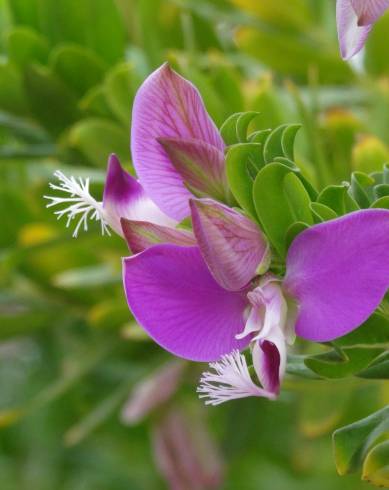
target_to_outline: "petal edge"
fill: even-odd
[[[289,294],[297,300],[299,307],[296,325],[296,333],[305,339],[320,342],[333,340],[355,329],[367,319],[380,304],[389,286],[389,211],[382,209],[370,209],[355,212],[334,220],[316,225],[302,232],[292,243],[287,256],[287,272],[284,285]]]
[[[210,274],[197,247],[184,247],[163,244],[154,246],[137,255],[123,259],[123,274],[124,286],[128,304],[133,314],[139,323],[158,344],[177,356],[196,361],[213,361],[235,349],[243,349],[251,339],[236,341],[235,336],[244,326],[244,311],[247,306],[247,300],[244,292],[229,292],[220,287]]]

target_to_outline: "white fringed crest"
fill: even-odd
[[[204,372],[201,377],[199,386],[197,390],[200,398],[206,398],[205,404],[216,405],[235,399],[243,398],[251,396],[261,397],[274,398],[274,395],[255,384],[250,375],[245,356],[236,349],[229,354],[224,355],[218,362],[210,363],[210,367],[213,371]]]
[[[59,181],[58,185],[51,183],[49,185],[51,189],[70,195],[70,197],[58,196],[42,196],[50,201],[46,207],[49,207],[66,204],[65,208],[58,210],[54,212],[58,219],[64,216],[68,217],[66,227],[69,227],[73,220],[77,221],[72,237],[77,237],[81,227],[86,231],[88,230],[88,220],[100,221],[101,225],[101,231],[103,235],[106,234],[110,235],[108,225],[104,217],[104,211],[103,204],[95,200],[89,191],[89,178],[83,179],[80,177],[77,179],[72,176],[68,177],[58,170],[53,174]]]

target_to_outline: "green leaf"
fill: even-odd
[[[380,199],[380,198],[389,196],[389,184],[379,184],[374,187],[374,192],[376,199]]]
[[[362,346],[369,346],[386,348],[389,343],[389,319],[385,316],[379,313],[375,313],[359,327],[348,334],[332,341],[332,344],[339,347]]]
[[[237,140],[236,127],[237,121],[240,116],[245,113],[240,112],[231,115],[224,121],[220,128],[220,133],[226,145],[233,145],[240,142]]]
[[[249,111],[251,112],[246,112],[241,114],[237,119],[236,124],[236,132],[237,142],[246,142],[247,140],[247,134],[249,125],[253,120],[253,119],[259,115],[259,113],[254,111]]]
[[[93,118],[81,121],[71,128],[68,139],[70,146],[79,149],[95,166],[105,167],[108,156],[112,153],[116,153],[123,162],[128,161],[129,157],[128,140],[128,134],[122,127],[113,122],[101,119]]]
[[[103,86],[98,85],[87,92],[84,97],[80,100],[79,105],[80,109],[90,116],[99,116],[110,119],[115,119],[115,115],[112,113],[111,108],[108,104],[106,97],[105,91]]]
[[[260,152],[261,148],[261,145],[252,143],[246,144],[241,143],[229,147],[226,158],[226,171],[229,184],[232,193],[236,200],[242,208],[244,210],[253,217],[256,217],[256,213],[253,198],[253,186],[254,180],[249,170],[248,166],[253,152]]]
[[[103,88],[106,100],[113,114],[127,127],[129,127],[130,122],[132,102],[140,82],[140,81],[131,63],[123,63],[116,66],[109,71],[106,77]]]
[[[263,156],[263,150],[262,152],[263,145],[271,131],[270,128],[266,130],[259,130],[252,133],[248,136],[248,141],[251,143],[255,143],[261,145],[261,148],[254,152],[252,157],[258,170],[264,166],[265,162]]]
[[[389,164],[385,163],[383,166],[383,170],[382,174],[383,178],[383,183],[388,184],[389,184]]]
[[[55,45],[65,42],[73,42],[91,49],[107,62],[113,64],[124,57],[126,37],[124,25],[114,0],[66,0],[28,0],[13,0],[9,2],[12,15],[16,23],[28,26],[39,31],[49,39],[51,44]]]
[[[28,2],[24,0],[11,0],[13,1],[7,2],[14,22],[16,24],[21,24],[36,28],[37,30],[39,27],[39,10],[37,7],[37,1],[32,0]]]
[[[313,202],[311,203],[310,204],[310,208],[312,212],[318,223],[326,221],[337,218],[337,214],[332,209],[325,205],[317,202]]]
[[[298,167],[293,161],[288,158],[284,157],[276,157],[273,162],[278,162],[283,164],[287,166],[293,170],[297,173],[298,177],[303,184],[311,199],[312,200],[316,200],[318,195],[318,193],[309,180],[303,175]]]
[[[290,226],[287,231],[286,234],[285,243],[286,241],[286,247],[289,248],[295,238],[303,231],[309,227],[310,226],[305,223],[300,221],[297,221]]]
[[[297,133],[302,126],[299,124],[292,124],[287,126],[283,132],[281,139],[281,145],[284,155],[289,159],[293,161],[294,159],[294,144]]]
[[[297,170],[298,168],[296,164],[291,160],[287,158],[282,156],[282,157],[279,156],[274,158],[274,162],[279,162],[293,170]]]
[[[368,368],[358,373],[358,377],[369,379],[389,379],[389,352],[385,352],[372,362],[368,367]]]
[[[250,111],[248,112],[239,112],[231,115],[227,119],[222,125],[220,129],[221,136],[227,145],[232,145],[240,143],[248,142],[248,136],[247,134],[248,128],[253,119],[259,115],[259,113],[254,111]],[[260,137],[262,138],[266,135],[264,134]]]
[[[8,113],[0,113],[0,127],[6,128],[15,135],[23,140],[27,142],[36,144],[49,143],[50,139],[47,133],[43,128],[32,121],[25,118],[20,117],[12,115]]]
[[[389,439],[375,446],[368,454],[363,464],[362,479],[367,481],[376,486],[389,488]]]
[[[352,197],[348,194],[349,184],[345,184],[339,185],[331,185],[326,187],[319,195],[317,199],[317,203],[323,204],[330,208],[337,213],[338,216],[341,216],[352,211],[358,210],[359,208],[357,204]]]
[[[53,72],[61,78],[71,90],[81,96],[89,89],[97,84],[102,80],[105,70],[105,64],[94,52],[86,48],[80,46],[68,44],[63,44],[54,50],[51,56],[50,63]]]
[[[126,43],[126,35],[124,25],[114,0],[88,0],[81,4],[78,0],[76,3],[78,10],[83,4],[83,26],[87,26],[86,46],[94,51],[103,59],[107,62],[113,64],[124,58]],[[63,9],[69,8],[67,5],[69,0],[62,0],[63,5]],[[88,21],[93,11],[93,22]]]
[[[305,359],[305,363],[307,367],[319,375],[325,378],[334,379],[347,377],[357,373],[365,368],[382,353],[383,349],[377,348],[370,348],[348,347],[342,349],[340,354],[337,350],[334,350],[314,356],[310,356]]]
[[[291,172],[285,176],[283,182],[283,190],[293,217],[295,221],[300,221],[309,225],[315,224],[314,223],[310,207],[311,200],[304,186],[301,181],[296,175],[297,174]]]
[[[268,136],[271,132],[271,129],[262,129],[264,130],[259,130],[255,131],[248,136],[248,141],[254,143],[259,143],[263,144],[266,140]]]
[[[370,207],[373,208],[389,209],[389,196],[385,196],[373,202]]]
[[[263,154],[265,163],[273,162],[276,157],[280,157],[285,156],[283,150],[281,141],[283,133],[287,126],[288,125],[281,125],[272,131],[266,141],[264,145]]]
[[[286,252],[286,246],[285,239],[288,228],[293,224],[294,220],[286,198],[283,192],[283,178],[290,173],[291,169],[279,163],[273,163],[265,166],[258,174],[254,182],[253,191],[253,195],[254,203],[257,215],[264,229],[266,234],[280,255],[284,256]]]
[[[73,93],[69,90],[63,82],[47,69],[43,67],[34,66],[28,67],[25,73],[25,87],[32,113],[45,128],[52,134],[57,135],[65,129],[79,117],[79,112],[77,106],[77,100]]]
[[[0,108],[15,115],[24,115],[29,112],[28,103],[24,90],[22,77],[16,66],[0,61]]]
[[[298,171],[290,168],[280,163],[270,163],[260,170],[254,182],[253,193],[254,205],[259,219],[268,237],[280,255],[284,256],[286,252],[286,235],[289,228],[295,221],[300,221],[299,216],[303,216],[309,223],[313,223],[313,219],[309,209],[310,200],[308,194],[303,185],[295,180]],[[285,180],[290,173],[295,177],[289,177]]]
[[[286,372],[293,375],[303,378],[319,380],[322,378],[312,371],[306,366],[304,362],[305,356],[303,355],[288,354]]]
[[[296,135],[301,126],[300,124],[285,124],[276,128],[271,132],[264,145],[263,155],[266,163],[275,161],[277,157],[285,157],[295,165],[293,161],[294,157],[294,143]]]
[[[389,405],[371,415],[354,423],[336,430],[333,434],[333,442],[335,461],[338,472],[342,475],[356,471],[362,464],[370,447],[377,439],[380,436],[389,430]]]
[[[351,185],[349,189],[349,193],[358,204],[361,209],[370,207],[370,201],[368,195],[365,190],[365,188],[374,185],[374,179],[368,175],[362,172],[353,172],[351,178]]]
[[[27,27],[17,27],[12,29],[8,35],[7,41],[8,55],[10,60],[14,63],[22,67],[33,62],[45,64],[47,63],[49,52],[49,46],[46,38],[35,31]]]

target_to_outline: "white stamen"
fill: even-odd
[[[89,178],[83,179],[80,177],[77,179],[72,176],[69,178],[60,171],[58,169],[53,175],[60,181],[59,185],[49,184],[50,188],[54,190],[69,194],[71,197],[45,196],[42,197],[51,201],[46,207],[48,208],[54,206],[66,204],[65,208],[54,212],[58,220],[64,216],[68,217],[66,226],[68,228],[73,219],[79,219],[73,233],[73,237],[77,237],[79,231],[82,227],[86,232],[88,229],[88,220],[100,221],[101,225],[101,231],[103,235],[106,233],[110,235],[107,222],[104,216],[104,209],[102,203],[95,200],[89,191]]]
[[[229,354],[225,355],[218,361],[210,364],[210,368],[215,372],[204,372],[201,377],[199,386],[196,392],[200,393],[199,398],[206,398],[205,404],[217,405],[230,400],[252,396],[265,397],[272,399],[276,397],[273,394],[256,385],[251,378],[245,356],[237,350],[235,350]]]

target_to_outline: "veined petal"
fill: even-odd
[[[170,227],[158,225],[150,222],[130,220],[122,218],[121,223],[123,234],[132,253],[136,254],[148,248],[153,245],[163,243],[167,243],[184,246],[192,246],[196,245],[196,239],[191,231],[182,229],[177,229]]]
[[[337,0],[337,24],[340,49],[343,59],[348,59],[352,57],[361,50],[364,45],[372,26],[371,24],[365,25],[358,25],[358,16],[352,5],[351,0]]]
[[[214,280],[202,258],[198,247],[182,247],[164,244],[154,246],[135,256],[124,259],[123,268],[124,284],[128,305],[139,323],[157,343],[167,350],[178,356],[197,361],[213,361],[235,349],[240,349],[246,346],[250,338],[238,342],[234,337],[244,327],[244,311],[247,305],[246,292],[231,292],[224,289]]]
[[[202,254],[212,274],[222,287],[229,290],[238,290],[246,286],[259,271],[264,274],[269,264],[270,252],[268,243],[261,231],[255,223],[240,213],[224,205],[210,199],[203,199],[199,200],[191,200],[191,205],[193,228]]]
[[[356,328],[368,318],[380,304],[389,286],[389,211],[381,209],[369,209],[355,212],[340,218],[314,226],[304,231],[293,241],[287,256],[287,272],[284,285],[289,294],[298,301],[298,310],[296,333],[306,339],[314,341],[329,341],[346,334]]]
[[[216,127],[207,113],[200,94],[192,84],[173,71],[168,64],[164,64],[147,78],[140,88],[134,100],[131,139],[131,148],[134,165],[141,183],[148,194],[164,212],[179,222],[189,215],[188,199],[192,196],[183,183],[182,178],[172,164],[168,155],[157,139],[164,138],[175,138],[187,140],[198,140],[216,147],[220,151],[224,151],[224,143]]]
[[[228,200],[228,188],[225,167],[224,153],[216,147],[200,140],[187,140],[171,138],[159,138],[159,142],[163,147],[169,157],[172,164],[181,177],[186,187],[198,197],[212,197],[220,201],[224,201]]]
[[[372,24],[377,21],[380,16],[389,8],[389,0],[350,0],[351,3],[357,15],[358,19],[358,26],[366,26]]]
[[[104,217],[109,224],[119,235],[123,235],[120,218],[125,218],[135,220],[142,220],[166,226],[175,226],[176,222],[160,210],[157,206],[146,194],[143,188],[136,179],[123,169],[116,155],[111,155],[109,159],[103,199]]]

